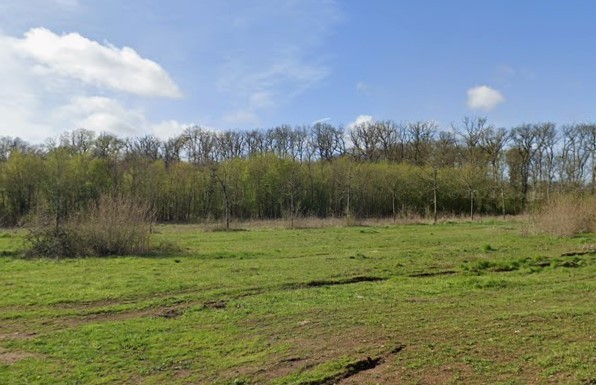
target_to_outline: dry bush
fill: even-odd
[[[103,196],[93,205],[85,211],[73,216],[59,226],[46,220],[38,220],[38,225],[30,231],[28,238],[30,246],[28,254],[32,256],[52,257],[56,258],[65,257],[100,256],[140,254],[149,252],[149,238],[153,221],[153,217],[147,204],[127,198],[109,197]]]
[[[104,256],[146,253],[149,249],[149,237],[153,223],[153,218],[148,204],[127,198],[117,198],[102,196],[97,203],[88,211],[87,215],[83,216],[78,220],[79,230],[88,246],[97,255]]]
[[[596,197],[583,198],[568,196],[564,196],[544,205],[538,212],[530,217],[529,229],[531,232],[544,233],[559,236],[564,236],[568,237],[587,232],[596,232]]]

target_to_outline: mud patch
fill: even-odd
[[[443,271],[429,272],[424,272],[416,273],[408,275],[408,277],[429,277],[447,275],[452,275],[457,273],[456,271],[452,270],[447,270]]]
[[[346,365],[346,372],[340,375],[340,376],[337,380],[345,379],[363,371],[369,370],[374,368],[385,360],[383,357],[379,357],[375,358],[367,357],[366,359],[360,360],[352,364]]]
[[[379,282],[384,281],[387,279],[382,277],[368,276],[357,276],[343,279],[331,280],[316,280],[310,281],[303,283],[292,283],[283,285],[282,288],[288,290],[296,289],[311,288],[333,286],[358,283],[365,282]]]
[[[3,340],[29,340],[35,338],[36,335],[37,337],[37,332],[16,332],[12,333],[0,334],[0,341]]]
[[[406,347],[403,345],[399,345],[390,350],[385,354],[374,358],[368,357],[347,365],[346,366],[344,371],[332,377],[324,379],[320,381],[310,382],[309,385],[326,385],[339,384],[343,381],[351,378],[362,373],[376,368],[383,363],[389,358],[401,352]]]
[[[266,374],[270,378],[278,378],[286,376],[295,371],[300,370],[306,370],[312,368],[313,364],[307,363],[307,359],[305,358],[293,356],[293,357],[284,358],[271,365],[267,367],[258,369],[254,374]]]
[[[157,318],[158,317],[169,319],[177,318],[181,316],[184,312],[180,309],[174,308],[170,308],[172,309],[166,309],[157,314]]]
[[[31,353],[24,352],[18,351],[7,351],[1,348],[0,349],[0,364],[11,365],[25,359],[35,357],[35,355]]]
[[[225,309],[227,306],[227,301],[225,300],[211,300],[213,301],[208,301],[203,303],[203,309]]]

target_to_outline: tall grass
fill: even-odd
[[[56,258],[65,257],[100,256],[142,254],[149,251],[149,237],[153,220],[153,216],[147,204],[129,198],[102,196],[98,201],[87,209],[72,216],[62,223],[58,224],[42,219],[38,220],[38,225],[31,230],[27,239],[30,246],[28,252],[29,256],[39,256]]]
[[[546,204],[536,213],[530,217],[529,230],[535,232],[568,237],[589,232],[596,233],[596,196],[586,197],[562,196]]]

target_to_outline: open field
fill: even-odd
[[[518,222],[486,221],[482,223],[349,227],[295,230],[256,228],[249,231],[207,232],[192,226],[157,226],[153,242],[172,242],[181,248],[166,256],[80,259],[74,260],[23,260],[15,255],[22,242],[22,233],[0,230],[0,384],[462,384],[596,384],[596,235],[561,238],[538,235],[523,236]]]

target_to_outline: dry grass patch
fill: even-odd
[[[38,219],[38,225],[32,228],[27,239],[29,246],[28,255],[38,257],[48,257],[55,258],[68,257],[125,255],[144,254],[149,251],[149,238],[153,221],[153,216],[148,205],[139,201],[126,198],[102,196],[97,202],[87,209],[59,223],[43,216]]]
[[[528,230],[533,233],[541,233],[559,236],[569,237],[584,233],[596,233],[596,197],[581,198],[566,196],[557,199],[544,205],[535,215],[531,216],[528,225]]]

